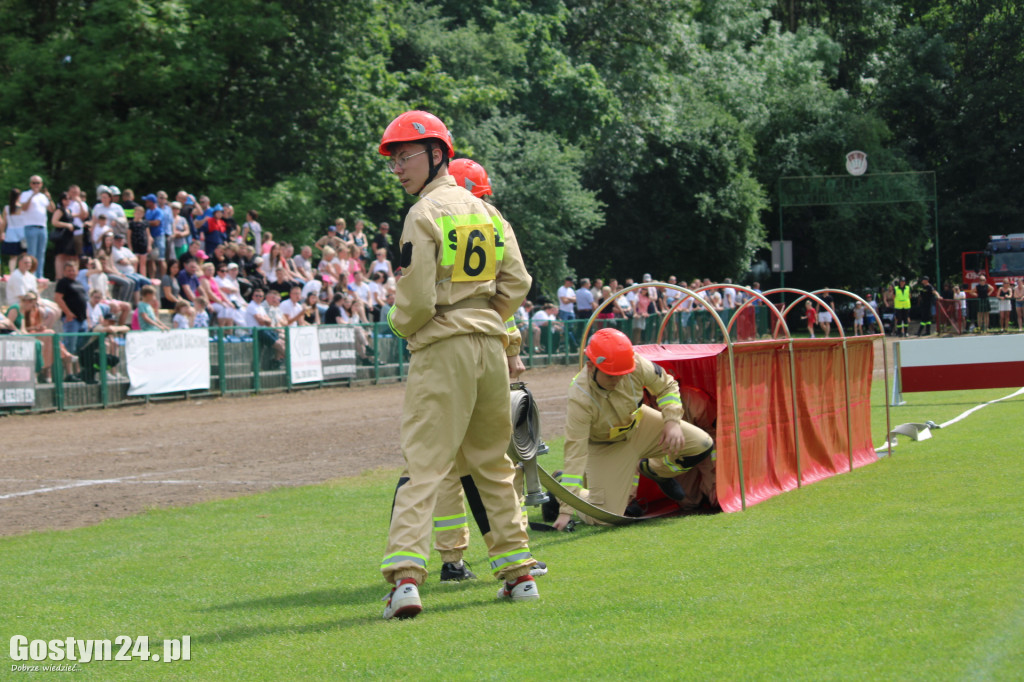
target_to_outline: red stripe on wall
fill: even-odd
[[[1002,388],[1016,386],[1024,386],[1024,361],[1018,362],[984,363],[911,367],[901,367],[900,372],[900,388],[902,392],[916,392],[994,388]]]

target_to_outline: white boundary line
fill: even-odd
[[[44,487],[26,491],[4,494],[0,495],[0,500],[4,500],[31,495],[90,486],[134,482],[134,479],[138,479],[150,476],[166,476],[187,471],[192,471],[201,470],[203,467],[195,467],[175,470],[166,472],[158,472],[128,476],[110,479],[87,479],[64,485]]]

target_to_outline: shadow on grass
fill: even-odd
[[[386,586],[377,585],[351,590],[336,589],[315,591],[232,603],[202,609],[209,612],[233,610],[270,611],[284,607],[316,606],[335,605],[349,608],[356,604],[362,604],[364,615],[325,620],[298,625],[291,623],[252,625],[243,625],[197,634],[192,637],[193,646],[237,642],[258,637],[317,633],[385,623],[382,617],[384,602],[380,599],[386,592]],[[483,593],[480,582],[490,583],[479,580],[450,585],[435,584],[422,591],[425,615],[458,612],[467,608],[504,608],[508,603],[495,598],[492,585],[487,584]],[[434,604],[431,597],[437,590],[481,591],[481,596],[467,595],[467,600],[454,604]],[[413,621],[424,619],[422,615]]]

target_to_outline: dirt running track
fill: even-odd
[[[402,459],[398,444],[399,416],[406,384],[313,390],[267,395],[156,403],[101,410],[0,417],[2,448],[0,478],[0,536],[36,530],[74,528],[97,523],[105,519],[132,515],[154,507],[182,506],[198,502],[265,491],[276,487],[308,485],[381,467],[401,467]],[[544,437],[563,435],[567,389],[575,370],[566,366],[527,370],[523,377],[539,404]]]

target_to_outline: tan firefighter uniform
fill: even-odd
[[[513,481],[515,469],[505,453],[511,437],[510,394],[505,347],[508,341],[505,322],[521,303],[532,284],[510,226],[487,209],[487,204],[456,185],[454,178],[444,175],[427,184],[405,220],[400,246],[402,274],[397,283],[395,304],[388,313],[388,324],[396,335],[407,339],[411,357],[401,425],[401,445],[409,476],[400,479],[396,490],[387,546],[380,570],[391,584],[409,576],[421,584],[426,577],[432,515],[439,486],[455,466],[473,477],[486,511],[484,535],[495,577],[509,581],[527,574],[533,563]]]
[[[675,477],[687,470],[681,463],[682,458],[704,453],[713,446],[712,438],[702,429],[682,421],[683,411],[677,381],[659,366],[634,353],[635,369],[623,378],[612,392],[601,388],[593,378],[595,370],[589,364],[576,375],[570,388],[567,415],[564,468],[561,483],[567,488],[597,506],[617,514],[623,514],[629,501],[639,460],[648,457],[651,470],[657,475],[667,478]],[[679,421],[685,438],[684,448],[677,455],[666,455],[659,443],[665,421]],[[654,396],[658,409],[643,405],[644,388]],[[558,512],[571,515],[574,510],[563,502]],[[593,519],[583,516],[584,522],[595,523]]]
[[[469,542],[470,534],[462,476],[466,475],[466,471],[460,471],[454,466],[451,471],[440,484],[433,514],[434,546],[444,563],[456,563],[462,559]],[[520,354],[521,344],[521,335],[513,316],[505,322],[509,341],[505,351],[506,358],[514,358]],[[529,524],[523,493],[521,469],[516,468],[515,486],[520,503],[524,532],[528,532]],[[496,216],[503,225],[504,220],[499,211],[485,201],[493,220]]]

